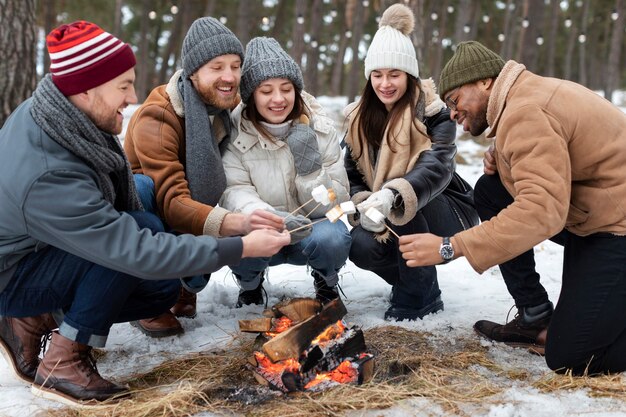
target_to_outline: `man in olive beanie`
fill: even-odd
[[[409,267],[442,263],[442,256],[465,257],[479,274],[497,264],[518,310],[516,318],[504,325],[485,320],[478,321],[474,327],[478,334],[495,341],[530,348],[534,353],[545,354],[549,368],[563,372],[570,368],[574,374],[614,373],[626,370],[626,243],[626,129],[626,114],[608,101],[582,86],[569,81],[537,76],[515,61],[504,62],[498,55],[478,42],[459,43],[454,55],[441,72],[440,91],[451,112],[451,118],[476,137],[490,127],[487,137],[496,139],[484,157],[484,173],[475,186],[475,204],[483,223],[450,237],[450,245],[442,244],[442,238],[431,234],[403,236],[400,240],[401,249]],[[533,247],[547,238],[564,246],[562,288],[558,303],[554,309],[535,269]]]
[[[218,237],[244,235],[257,228],[272,228],[280,230],[284,227],[282,217],[260,210],[249,215],[229,212],[217,204],[227,185],[221,155],[224,146],[235,133],[230,120],[230,112],[240,101],[238,91],[244,54],[242,44],[231,31],[214,17],[202,17],[192,23],[183,41],[181,58],[183,67],[173,75],[167,84],[155,88],[130,120],[124,143],[124,147],[134,173],[138,191],[145,208],[158,214],[173,232]],[[185,278],[178,301],[171,310],[151,319],[140,320],[136,324],[141,331],[153,338],[183,333],[183,329],[176,317],[196,317],[196,294],[208,283],[209,275]]]

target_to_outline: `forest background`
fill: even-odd
[[[215,16],[235,32],[244,45],[254,36],[270,36],[276,38],[302,67],[307,91],[315,95],[346,96],[350,103],[364,85],[363,60],[382,13],[388,6],[399,1],[384,0],[0,0],[0,127],[14,108],[30,95],[49,66],[44,38],[54,27],[77,20],[90,20],[133,46],[138,59],[136,88],[139,102],[143,101],[153,87],[165,83],[180,64],[180,49],[186,31],[195,19],[202,16]],[[403,0],[416,15],[416,28],[412,35],[422,78],[432,77],[437,81],[442,68],[453,53],[456,43],[466,40],[478,40],[507,59],[515,59],[535,73],[572,80],[603,93],[611,101],[613,92],[626,86],[626,69],[623,63],[626,56],[626,0]]]

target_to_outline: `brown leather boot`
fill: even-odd
[[[138,328],[143,333],[151,337],[155,338],[171,336],[184,333],[184,331],[180,323],[171,311],[167,311],[164,313],[155,317],[131,322],[131,325]]]
[[[39,316],[22,318],[0,317],[0,351],[10,365],[16,377],[30,384],[34,379],[37,368],[39,364],[39,357],[42,347],[42,337],[54,329],[58,327],[51,314],[47,313]]]
[[[64,337],[55,331],[52,335],[50,346],[46,353],[37,370],[31,391],[34,395],[72,405],[84,405],[91,402],[102,401],[115,397],[119,398],[128,394],[129,388],[106,380],[99,375],[95,360],[92,355],[90,346],[78,343]]]
[[[170,311],[177,317],[195,318],[197,313],[196,314],[197,294],[187,291],[185,288],[181,287],[178,300],[177,300],[176,304],[172,307]]]

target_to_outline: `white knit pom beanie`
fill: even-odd
[[[399,69],[419,79],[419,69],[414,46],[409,36],[413,31],[415,23],[414,15],[410,8],[402,4],[394,4],[385,10],[379,22],[379,28],[374,37],[369,47],[365,60],[365,76],[368,80],[373,70],[384,69]]]

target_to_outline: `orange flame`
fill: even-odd
[[[333,340],[337,338],[345,331],[346,327],[340,319],[334,324],[328,327],[319,335],[311,342],[311,345],[319,344],[323,344],[329,341]]]
[[[258,352],[254,352],[255,358],[258,364],[258,367],[269,373],[280,375],[284,372],[298,373],[300,370],[300,365],[298,361],[294,359],[290,358],[285,360],[274,363],[266,356],[262,353],[257,351]]]
[[[325,381],[331,380],[342,384],[356,382],[358,377],[358,370],[353,367],[350,361],[345,360],[338,366],[333,370],[329,372],[316,375],[316,377],[307,384],[305,385],[304,389],[310,389],[315,386]]]
[[[285,331],[293,325],[293,321],[286,316],[273,320],[272,330],[269,332],[265,332],[265,335],[269,337],[273,337],[280,333]]]

